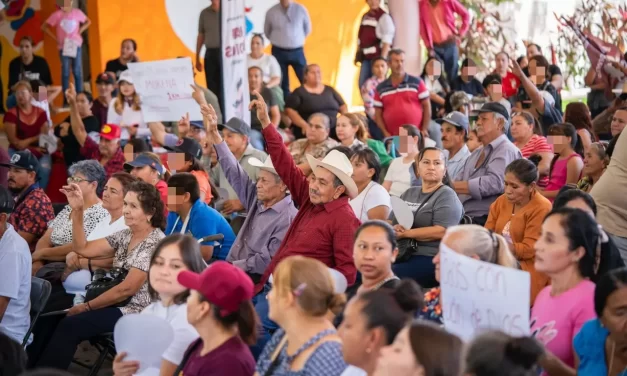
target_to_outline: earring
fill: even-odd
[[[151,223],[151,218],[147,217],[147,223]]]

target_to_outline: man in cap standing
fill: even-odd
[[[491,102],[486,104],[480,109],[476,127],[477,135],[483,146],[476,149],[466,160],[465,164],[456,177],[453,186],[463,204],[465,213],[473,219],[473,223],[483,226],[487,220],[490,206],[504,191],[504,177],[506,167],[515,160],[523,158],[520,150],[508,139],[507,134],[510,124],[510,119],[506,108],[498,102]]]
[[[30,300],[32,259],[28,244],[16,231],[9,221],[15,203],[8,190],[0,185],[0,332],[4,333],[21,344],[30,325]]]
[[[73,85],[66,92],[66,97],[69,104],[71,113],[70,118],[71,129],[80,146],[80,153],[84,159],[93,159],[98,161],[105,168],[107,180],[116,172],[123,171],[123,167],[125,160],[123,152],[120,146],[121,129],[118,125],[112,124],[104,124],[101,129],[98,143],[88,136],[85,126],[76,106],[76,92]]]
[[[9,162],[1,165],[9,168],[8,179],[8,183],[9,189],[13,194],[15,202],[13,213],[9,218],[9,223],[28,244],[32,254],[38,241],[43,236],[47,229],[48,224],[55,216],[51,201],[44,191],[39,187],[38,180],[38,174],[40,166],[36,157],[28,150],[16,152],[11,158]]]
[[[220,135],[217,128],[217,116],[211,107],[203,106],[202,110],[208,121],[208,130],[207,139],[215,148],[220,166],[231,186],[234,187],[240,200],[247,211],[247,216],[232,247],[227,260],[246,272],[256,284],[259,281],[282,242],[289,227],[298,212],[292,200],[292,196],[287,193],[287,187],[281,180],[269,157],[264,162],[254,157],[248,161],[251,165],[259,168],[257,181],[252,180],[239,164]]]
[[[442,144],[444,149],[444,153],[447,159],[447,171],[450,178],[455,178],[464,165],[464,163],[471,153],[466,145],[469,129],[469,120],[467,116],[457,111],[453,111],[443,118],[436,121],[441,124],[442,138]]]
[[[348,201],[358,195],[358,189],[352,178],[353,168],[348,158],[341,152],[334,150],[330,152],[320,161],[309,155],[306,156],[313,172],[308,180],[295,163],[281,136],[270,121],[265,101],[257,91],[256,98],[249,106],[256,109],[258,117],[263,127],[263,133],[272,162],[278,174],[289,190],[299,210],[276,254],[255,288],[255,293],[268,292],[269,288],[266,284],[275,267],[285,258],[294,255],[299,255],[317,259],[329,267],[335,269],[345,276],[349,286],[354,284],[357,272],[353,259],[353,237],[360,224]],[[268,339],[267,332],[276,329],[276,324],[268,320],[268,305],[265,298],[261,297],[257,301],[256,309],[261,318],[266,333],[257,345],[261,346]]]
[[[96,80],[96,85],[98,96],[94,99],[91,110],[94,116],[99,120],[99,124],[107,124],[108,108],[112,98],[112,94],[114,90],[115,81],[112,76],[105,72],[99,75]]]

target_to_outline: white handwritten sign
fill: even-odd
[[[445,328],[466,341],[470,340],[478,331],[489,329],[499,330],[514,336],[524,336],[530,334],[530,276],[527,272],[480,261],[458,254],[442,244],[440,250],[441,261],[440,266],[441,302]]]
[[[192,97],[192,89],[190,85],[194,84],[191,58],[176,59],[134,63],[128,63],[135,88],[141,99],[142,114],[145,122],[162,121],[177,121],[188,112],[191,120],[201,120],[202,116],[199,107]]]

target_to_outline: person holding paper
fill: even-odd
[[[502,236],[477,225],[459,225],[448,228],[441,241],[440,247],[445,247],[454,252],[482,261],[491,263],[510,268],[518,268],[518,263],[516,259],[509,249],[506,241]],[[421,314],[422,318],[439,324],[443,324],[443,314],[441,304],[441,291],[440,287],[435,287],[425,293],[424,299],[425,305]],[[432,259],[435,266],[435,278],[439,283],[441,279],[440,270],[440,252]]]
[[[542,343],[547,350],[546,356],[542,357],[540,364],[544,371],[541,376],[556,375],[575,375],[575,354],[573,348],[573,340],[586,321],[596,318],[594,295],[595,285],[591,280],[597,275],[594,269],[598,243],[602,242],[597,222],[589,214],[579,209],[561,208],[553,211],[546,217],[542,226],[542,233],[535,245],[536,254],[535,269],[549,276],[551,283],[540,292],[532,309],[530,321],[532,335]]]
[[[542,223],[545,217],[551,210],[551,202],[543,196],[536,190],[538,178],[538,170],[534,162],[526,159],[518,159],[506,167],[504,180],[505,192],[491,206],[485,228],[502,235],[506,240],[510,249],[521,265],[521,269],[531,273],[531,306],[540,291],[549,284],[549,277],[536,271],[534,266],[535,260],[535,252],[534,247],[535,243],[540,236]]]
[[[433,287],[437,285],[433,257],[437,254],[440,241],[444,235],[447,228],[459,224],[463,214],[463,207],[453,189],[443,183],[446,170],[446,164],[444,154],[441,150],[434,147],[429,147],[422,150],[416,159],[418,168],[418,172],[422,179],[422,186],[410,188],[399,197],[408,205],[413,214],[413,221],[410,229],[398,223],[396,216],[392,217],[396,236],[399,242],[399,249],[404,256],[393,265],[394,273],[401,278],[412,278],[423,287]]]
[[[144,121],[141,109],[141,102],[139,94],[136,92],[130,71],[123,71],[118,80],[119,89],[118,94],[109,105],[107,119],[107,123],[119,125],[122,129],[121,140],[128,141],[131,137],[142,138],[146,138],[151,136],[150,130]]]
[[[57,42],[57,47],[61,56],[62,70],[62,89],[64,92],[69,88],[70,68],[71,63],[75,84],[78,92],[83,92],[82,59],[82,47],[83,40],[81,35],[91,24],[90,19],[79,9],[73,7],[73,0],[64,0],[64,6],[53,13],[42,26],[42,30]],[[56,34],[51,31],[51,27],[56,29]]]
[[[197,330],[187,321],[187,300],[191,292],[177,281],[178,276],[183,272],[200,273],[206,269],[206,265],[200,255],[200,250],[197,240],[190,236],[176,234],[163,239],[157,244],[150,260],[148,279],[149,291],[154,302],[141,311],[141,315],[153,315],[166,320],[174,330],[174,340],[162,355],[161,374],[166,375],[172,375],[182,360],[186,350],[199,336]],[[113,362],[113,371],[115,376],[131,376],[139,371],[139,362],[130,359],[125,361],[128,355],[124,352],[119,352]],[[130,337],[134,335],[132,331],[124,334]]]

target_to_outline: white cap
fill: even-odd
[[[126,70],[121,73],[119,78],[117,82],[119,83],[123,81],[124,81],[130,84],[134,84],[132,76],[130,71],[128,70]]]

